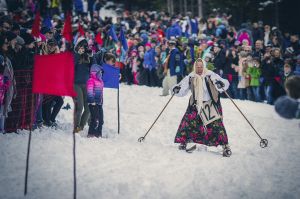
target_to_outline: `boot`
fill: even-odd
[[[221,146],[223,147],[223,157],[230,157],[232,154],[231,150],[229,146],[230,145],[225,145]]]
[[[78,133],[83,130],[81,127],[76,127],[75,129],[75,133]]]
[[[178,148],[180,149],[178,150],[186,150],[186,143],[181,143]]]

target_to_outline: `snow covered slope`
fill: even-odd
[[[236,101],[238,105],[257,129],[261,136],[269,140],[269,147],[265,149],[259,148],[259,139],[229,100],[222,99],[225,122],[233,154],[230,158],[225,158],[220,155],[221,148],[210,148],[206,151],[200,148],[192,154],[179,151],[173,141],[180,121],[185,111],[188,101],[188,96],[184,98],[174,98],[148,135],[144,143],[138,143],[137,139],[145,133],[170,97],[160,97],[161,89],[136,86],[128,86],[122,85],[120,89],[121,133],[117,136],[117,90],[105,89],[104,108],[104,132],[106,139],[86,138],[87,128],[81,134],[76,135],[77,143],[77,162],[78,198],[133,199],[138,198],[171,199],[222,198],[289,198],[299,198],[300,194],[300,136],[299,121],[290,121],[279,118],[275,113],[272,106],[245,101]],[[63,199],[72,198],[73,189],[72,164],[72,122],[73,110],[62,110],[58,117],[61,126],[61,130],[46,129],[33,132],[30,162],[28,193],[26,198],[35,199]],[[23,198],[23,193],[28,133],[22,131],[19,135],[15,134],[0,135],[0,199]],[[73,102],[67,97],[65,101]]]

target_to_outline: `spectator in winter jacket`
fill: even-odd
[[[249,79],[247,77],[247,73],[248,65],[246,56],[242,54],[238,55],[240,56],[239,60],[239,64],[237,68],[238,74],[238,86],[237,86],[239,93],[239,97],[242,101],[243,100],[247,99],[247,89],[249,85]]]
[[[178,37],[182,36],[182,31],[180,25],[179,25],[177,20],[173,20],[173,25],[167,29],[166,34],[167,39],[171,39],[171,37]]]
[[[278,114],[283,117],[287,119],[291,119],[295,118],[296,119],[300,119],[300,77],[298,76],[292,76],[287,79],[287,80],[285,84],[285,88],[288,96],[283,96],[278,99],[275,103],[275,109]]]
[[[222,49],[220,45],[216,44],[215,43],[213,49],[214,53],[214,57],[215,57],[213,61],[214,63],[215,68],[215,72],[221,76],[222,78],[224,69],[226,62],[225,51]]]
[[[49,127],[51,126],[56,127],[57,125],[57,123],[56,118],[62,107],[64,103],[62,96],[48,95],[44,95],[43,98],[42,112],[44,123],[44,125]],[[59,48],[58,50],[57,42],[53,39],[49,39],[46,44],[45,47],[45,51],[44,53],[48,55],[52,54],[56,54],[59,53]]]
[[[2,62],[2,68],[4,64],[3,72],[1,73],[3,76],[3,83],[6,84],[4,100],[1,106],[1,111],[2,119],[6,118],[8,117],[8,113],[12,110],[11,105],[12,99],[15,97],[16,93],[14,71],[10,61],[6,54],[8,50],[8,41],[6,37],[2,35],[0,35],[0,54]],[[7,84],[8,80],[11,84]],[[4,124],[2,121],[3,126],[4,128]]]
[[[254,96],[256,102],[260,102],[261,101],[260,92],[260,78],[261,74],[260,63],[259,58],[253,58],[253,59],[252,63],[248,63],[248,67],[249,66],[247,70],[247,74],[250,75],[250,87]]]
[[[169,53],[164,63],[164,74],[165,76],[162,83],[163,87],[163,89],[162,96],[166,96],[169,95],[169,91],[177,82],[177,75],[178,75],[182,74],[183,70],[183,61],[181,52],[175,47],[176,43],[176,41],[172,40],[170,40],[168,44],[169,46]]]
[[[75,132],[78,132],[82,130],[86,124],[87,121],[89,117],[89,109],[87,101],[86,84],[90,74],[90,68],[94,61],[89,49],[88,50],[88,45],[87,40],[82,37],[78,39],[74,48],[75,54],[75,85],[74,87],[77,94],[77,97],[73,100],[75,100],[75,121],[74,119]]]
[[[155,53],[155,49],[152,48],[150,43],[147,43],[145,47],[146,49],[146,51],[144,55],[144,59],[143,66],[145,70],[144,77],[145,81],[147,86],[156,86],[156,82],[157,82],[155,75],[156,75],[156,68]]]
[[[237,99],[238,97],[238,92],[237,88],[238,82],[238,74],[235,69],[238,64],[238,59],[237,50],[233,47],[226,51],[226,63],[224,69],[224,78],[228,80],[230,84],[228,91],[228,93],[232,98]]]
[[[270,36],[271,30],[269,25],[265,25],[264,28],[264,46],[267,46],[270,42]]]
[[[5,128],[4,130],[6,116],[3,114],[4,106],[4,99],[9,86],[10,82],[8,78],[8,77],[3,75],[5,67],[5,62],[4,57],[0,55],[0,133],[4,133],[5,132]]]
[[[275,48],[273,51],[273,60],[272,60],[275,70],[275,74],[274,91],[273,93],[274,101],[279,97],[283,95],[285,95],[285,93],[284,89],[281,84],[282,84],[282,80],[281,77],[283,76],[284,72],[283,65],[284,67],[284,62],[282,58],[281,57],[281,52],[279,48]]]
[[[291,47],[293,48],[294,52],[296,55],[300,54],[300,48],[299,35],[295,34],[294,34],[290,36]]]
[[[297,60],[295,68],[294,74],[300,76],[300,53],[297,57]]]
[[[292,66],[289,64],[285,64],[284,67],[284,73],[282,77],[283,83],[284,85],[286,81],[289,77],[290,77],[294,75],[294,72],[292,70]]]
[[[264,60],[262,62],[262,81],[264,85],[264,87],[266,98],[268,104],[273,104],[274,101],[273,94],[274,83],[276,74],[276,70],[271,59],[271,57],[270,53],[266,53],[264,56]]]
[[[252,53],[253,58],[254,57],[258,57],[260,60],[260,61],[262,60],[264,55],[263,42],[262,40],[257,40],[255,43],[255,47]]]
[[[77,14],[78,15],[83,14],[84,11],[83,4],[82,0],[74,0],[74,3],[75,11]]]
[[[262,40],[264,35],[262,34],[264,34],[262,30],[263,29],[260,29],[257,22],[255,22],[253,23],[252,32],[252,36],[254,44],[257,40]]]
[[[102,137],[103,114],[103,90],[104,84],[102,78],[102,69],[100,65],[94,64],[93,64],[90,71],[90,77],[87,82],[87,100],[91,116],[90,121],[88,133],[88,137]]]

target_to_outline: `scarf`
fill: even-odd
[[[196,72],[195,67],[197,62],[195,62],[194,67],[194,76],[193,80],[195,100],[196,100],[196,105],[198,112],[199,115],[203,106],[203,97],[204,89],[206,89],[207,91],[206,85],[204,88],[203,84],[205,84],[205,77],[208,70],[205,68],[203,68],[203,71],[201,75],[198,75]],[[205,63],[201,60],[203,64]]]

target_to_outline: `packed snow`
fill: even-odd
[[[228,198],[232,199],[239,198],[299,198],[300,194],[300,141],[299,120],[285,120],[276,115],[273,106],[247,101],[234,100],[255,127],[262,137],[269,140],[269,146],[264,149],[259,147],[259,139],[242,116],[228,99],[222,99],[224,120],[233,154],[230,158],[222,157],[220,148],[210,147],[206,152],[205,147],[200,146],[191,154],[178,150],[178,145],[173,143],[178,126],[187,106],[189,96],[181,98],[174,97],[146,138],[144,143],[140,143],[136,140],[145,134],[171,96],[161,97],[161,88],[152,88],[141,86],[132,86],[120,85],[120,99],[121,127],[120,134],[117,133],[117,90],[109,89],[104,89],[104,125],[103,130],[104,138],[87,138],[87,126],[82,133],[76,135],[77,151],[77,198],[135,199],[136,198],[162,199]],[[73,109],[61,111],[58,117],[60,127],[56,130],[49,128],[33,131],[32,136],[29,174],[28,195],[23,197],[28,131],[23,131],[18,134],[0,134],[0,199],[22,198],[39,199],[65,199],[73,197],[72,123],[73,119]],[[72,104],[71,98],[65,98],[65,102]]]

